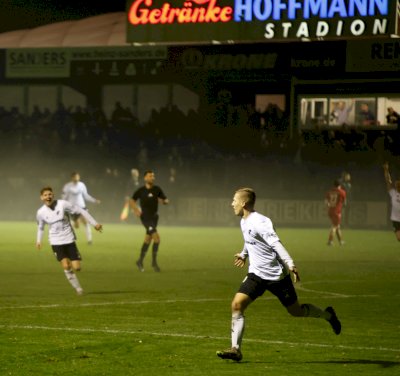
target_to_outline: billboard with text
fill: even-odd
[[[398,0],[179,0],[169,2],[165,0],[127,0],[127,41],[131,43],[199,43],[222,42],[232,43],[236,42],[345,39],[396,35],[398,30]]]

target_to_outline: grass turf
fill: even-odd
[[[247,309],[242,363],[224,361],[216,357],[215,351],[230,346],[230,301],[247,271],[233,268],[233,254],[242,248],[242,240],[239,228],[160,227],[161,241],[159,262],[162,272],[157,274],[150,268],[151,250],[145,261],[145,273],[140,273],[134,265],[145,233],[140,225],[109,224],[105,226],[103,234],[94,234],[94,245],[86,245],[83,229],[78,230],[78,244],[83,257],[83,271],[78,275],[86,295],[77,297],[66,280],[47,243],[41,251],[34,249],[35,223],[4,223],[0,224],[2,236],[0,247],[0,375],[229,375],[236,373],[243,375],[343,375],[347,374],[390,375],[400,372],[400,344],[398,338],[400,323],[400,294],[396,286],[400,276],[400,247],[391,231],[344,230],[346,246],[326,247],[327,229],[282,229],[277,231],[298,266],[303,281],[297,287],[300,301],[312,303],[322,307],[334,306],[342,322],[344,332],[339,336],[334,335],[328,323],[322,320],[290,317],[276,299],[267,293]]]

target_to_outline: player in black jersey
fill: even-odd
[[[146,230],[146,232],[139,259],[137,260],[136,264],[140,271],[144,272],[143,261],[151,243],[153,240],[152,253],[152,266],[156,273],[160,271],[157,261],[157,255],[160,242],[160,237],[157,231],[158,215],[158,204],[159,202],[165,205],[169,203],[168,199],[160,187],[154,184],[155,179],[155,175],[153,171],[146,171],[144,174],[144,180],[145,184],[134,192],[132,197],[130,200],[130,205],[135,214],[139,217]],[[140,201],[140,207],[137,205],[138,201]]]

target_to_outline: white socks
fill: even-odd
[[[92,234],[91,227],[89,223],[86,223],[85,228],[86,237],[88,242],[91,243],[92,241]]]
[[[245,320],[244,316],[240,313],[233,313],[232,315],[231,336],[232,344],[232,348],[237,348],[238,350],[241,346],[245,325]]]
[[[75,273],[71,270],[64,270],[65,275],[69,282],[75,290],[80,290],[82,289],[78,279]]]

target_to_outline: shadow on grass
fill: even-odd
[[[388,368],[398,366],[400,366],[400,362],[396,361],[375,360],[365,359],[351,359],[347,360],[343,359],[344,360],[337,360],[317,361],[313,361],[307,362],[305,363],[322,364],[340,364],[347,365],[351,364],[370,365],[377,365],[382,367],[383,368]]]
[[[383,368],[389,368],[397,366],[400,366],[400,362],[394,361],[375,360],[363,359],[351,359],[347,360],[337,360],[315,361],[295,362],[293,363],[322,364],[331,364],[352,365],[356,364],[363,365],[375,365],[380,366]],[[232,364],[242,365],[249,364],[270,364],[275,362],[261,361],[239,361],[241,362],[226,361]]]

